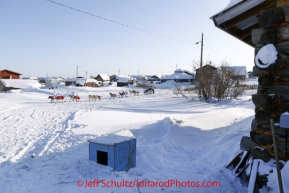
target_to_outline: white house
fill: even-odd
[[[61,85],[61,81],[63,84],[63,79],[59,78],[49,78],[45,79],[45,86],[49,88],[57,87]]]
[[[190,74],[185,73],[183,70],[179,69],[174,71],[174,74],[170,75],[168,75],[164,77],[161,78],[161,83],[165,82],[169,80],[174,80],[176,82],[192,82],[194,80],[194,76]]]
[[[249,78],[248,73],[246,69],[246,66],[227,66],[225,67],[221,67],[227,69],[232,70],[235,77],[239,77],[243,79],[244,79],[244,80]]]
[[[95,78],[97,81],[106,82],[110,82],[110,77],[106,74],[98,74],[99,75]]]

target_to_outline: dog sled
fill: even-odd
[[[147,88],[144,92],[144,94],[153,94],[154,92],[152,88]]]

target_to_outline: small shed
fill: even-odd
[[[128,76],[119,76],[117,82],[117,87],[119,87],[128,86],[129,84],[129,82],[131,78]]]
[[[109,166],[115,170],[120,171],[127,171],[131,168],[136,167],[136,138],[132,137],[122,136],[114,134],[107,134],[109,135],[99,137],[91,140],[88,140],[89,144],[89,160],[90,160],[102,165]]]

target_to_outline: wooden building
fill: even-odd
[[[198,76],[199,78],[202,71],[206,72],[206,74],[209,74],[214,75],[217,69],[217,68],[211,65],[207,64],[208,65],[205,65],[201,68],[196,69],[196,79],[198,82]]]
[[[255,163],[259,163],[258,159],[267,162],[275,158],[278,173],[279,159],[288,162],[289,158],[287,151],[289,148],[289,138],[287,133],[287,129],[282,126],[280,117],[289,111],[289,99],[288,95],[289,91],[289,37],[288,33],[289,29],[288,25],[289,21],[289,0],[236,0],[231,2],[226,8],[211,18],[214,22],[215,26],[229,34],[237,38],[250,46],[254,47],[255,63],[253,70],[253,76],[258,77],[258,86],[257,93],[252,95],[252,101],[255,106],[255,116],[252,120],[251,124],[250,137],[244,136],[240,143],[240,149],[244,151],[241,159],[235,163],[234,170],[236,176],[249,180],[248,192],[258,192],[260,188],[265,185],[270,172],[259,175],[258,168]],[[283,192],[282,184],[278,174],[279,187],[279,192]],[[250,178],[245,175],[249,174]]]
[[[64,80],[65,84],[65,86],[71,86],[71,85],[75,86],[76,84],[76,80],[77,82],[78,78],[68,78]]]
[[[258,24],[258,19],[262,10],[266,10],[268,9],[277,7],[277,1],[279,5],[287,1],[285,0],[241,0],[237,1],[232,1],[225,9],[211,17],[214,22],[215,26],[238,39],[251,46],[254,47],[252,40],[252,35],[251,33],[253,29],[260,28]]]
[[[2,70],[0,70],[0,79],[20,79],[20,75],[23,75],[21,74],[10,70],[4,69]]]

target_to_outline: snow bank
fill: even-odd
[[[82,102],[70,102],[51,104],[47,97],[55,92],[47,89],[36,89],[32,92],[27,92],[11,95],[0,93],[1,102],[0,123],[0,192],[7,192],[61,192],[128,192],[203,192],[216,193],[231,192],[242,193],[247,191],[247,184],[235,176],[232,170],[224,168],[240,151],[239,147],[241,138],[249,135],[255,107],[247,96],[234,100],[214,104],[210,104],[197,100],[190,100],[183,98],[175,98],[165,89],[157,94],[151,95],[132,96],[116,100],[109,100],[108,92],[118,92],[120,88],[114,87],[89,88],[65,87],[56,91],[66,93],[76,92],[83,98]],[[136,167],[131,169],[127,172],[118,172],[109,167],[88,160],[89,140],[104,136],[132,138],[137,138],[137,148]],[[90,182],[109,182],[113,180],[117,182],[123,181],[166,182],[170,180],[185,182],[218,182],[221,186],[208,188],[184,187],[173,185],[169,187],[114,187],[106,188],[101,186],[83,187]],[[278,188],[274,168],[269,177],[268,188],[265,192],[273,192]],[[92,92],[105,96],[101,101],[89,102],[86,95]],[[288,191],[288,162],[282,170],[285,192]],[[269,172],[270,162],[261,167],[262,172]]]
[[[0,80],[6,88],[7,87],[11,87],[25,89],[33,87],[34,88],[40,88],[41,86],[41,85],[37,80],[23,79],[0,79]]]

